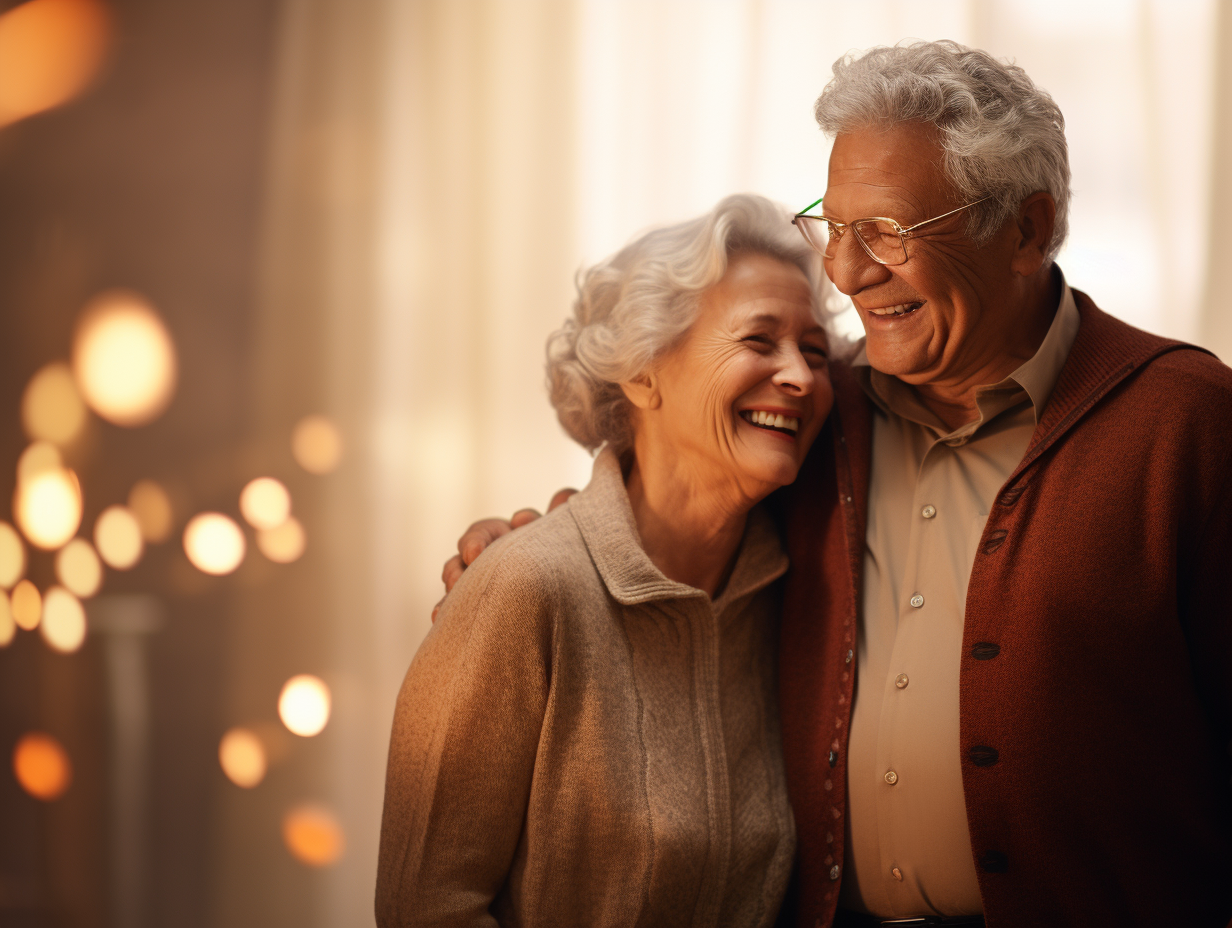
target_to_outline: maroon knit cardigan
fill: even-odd
[[[976,555],[967,595],[960,680],[960,751],[970,835],[988,926],[1218,926],[1232,917],[1232,797],[1229,756],[1232,707],[1232,371],[1202,350],[1147,334],[1109,316],[1076,291],[1082,325],[1022,462],[997,495]],[[782,923],[815,928],[833,920],[844,865],[848,731],[855,680],[856,619],[863,558],[873,412],[848,367],[833,365],[837,408],[795,484],[779,497],[793,566],[787,581],[781,655],[781,703],[788,780],[799,836],[797,871]]]

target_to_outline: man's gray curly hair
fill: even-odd
[[[722,278],[732,255],[743,252],[762,253],[799,267],[811,283],[815,317],[824,324],[823,277],[817,256],[791,224],[792,212],[760,196],[741,194],[727,197],[701,218],[647,232],[607,260],[579,273],[572,317],[547,340],[547,375],[549,396],[566,434],[591,451],[607,441],[619,451],[632,445],[631,405],[619,387],[649,370],[656,360],[677,343],[696,318],[702,293]]]
[[[944,172],[966,202],[992,197],[971,210],[968,231],[976,242],[986,242],[1016,211],[1024,198],[1041,190],[1051,194],[1056,204],[1056,221],[1046,257],[1053,260],[1067,237],[1070,175],[1063,115],[1049,94],[1036,86],[1021,67],[997,60],[986,52],[945,40],[851,52],[833,64],[833,77],[816,100],[814,113],[824,132],[834,135],[867,127],[919,121],[932,124],[940,130]]]

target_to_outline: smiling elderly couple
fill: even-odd
[[[511,527],[494,520],[472,526],[445,575],[453,589],[411,667],[398,702],[389,760],[377,893],[379,925],[759,925],[1218,926],[1232,917],[1232,828],[1229,745],[1232,728],[1232,372],[1207,352],[1130,328],[1069,287],[1053,261],[1066,236],[1070,171],[1060,109],[1021,69],[947,41],[872,50],[840,61],[816,105],[818,123],[835,137],[824,198],[795,220],[760,197],[731,196],[702,219],[649,233],[582,277],[573,316],[548,342],[550,395],[568,434],[598,453],[590,485],[546,516],[480,550]],[[867,338],[840,356],[827,343],[818,252],[827,278],[856,304]]]

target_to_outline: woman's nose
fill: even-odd
[[[826,257],[823,262],[827,275],[838,290],[850,297],[865,288],[884,282],[891,276],[890,269],[872,259],[857,240],[854,231],[849,230],[836,245],[833,257]]]
[[[784,362],[772,379],[773,383],[780,388],[792,393],[807,394],[813,390],[816,379],[816,373],[801,352],[798,346],[792,346],[784,352]]]

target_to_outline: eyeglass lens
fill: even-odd
[[[854,230],[869,252],[881,263],[892,266],[904,263],[908,259],[904,244],[896,228],[889,222],[871,219],[858,222],[848,228]],[[834,250],[840,237],[831,233],[831,224],[822,217],[798,217],[796,223],[808,243],[817,251],[827,257],[833,257]]]

